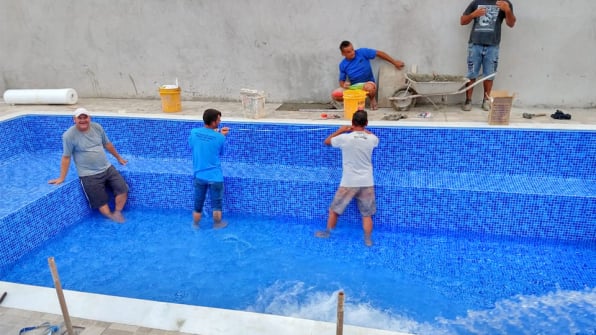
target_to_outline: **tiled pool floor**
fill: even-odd
[[[89,110],[92,115],[139,115],[166,118],[201,119],[203,110],[210,108],[219,109],[223,114],[223,120],[243,118],[241,102],[182,101],[182,111],[177,113],[162,113],[160,99],[80,99],[76,105],[20,105],[14,106],[0,103],[0,120],[21,114],[42,113],[71,114],[77,107],[83,107]],[[188,333],[158,329],[159,320],[177,318],[170,306],[151,305],[152,303],[133,301],[134,308],[128,304],[127,311],[136,310],[137,319],[124,320],[122,311],[112,304],[122,304],[107,297],[96,297],[93,304],[90,299],[78,304],[76,297],[73,306],[84,305],[83,312],[74,309],[70,314],[76,316],[91,316],[86,318],[72,317],[72,325],[85,327],[79,335],[183,335]],[[0,282],[0,295],[5,291],[9,293],[0,307],[0,334],[18,334],[20,329],[45,322],[60,323],[62,319],[55,292],[49,289],[28,288]],[[397,112],[390,108],[381,108],[377,111],[369,113],[371,124],[375,125],[481,127],[487,126],[487,114],[477,106],[470,112],[463,112],[458,105],[443,106],[438,110],[434,110],[432,105],[417,106],[408,112]],[[549,117],[557,108],[519,108],[514,106],[511,113],[510,125],[505,127],[529,128],[570,129],[596,129],[596,108],[588,109],[572,109],[558,108],[572,115],[572,120],[556,120]],[[267,116],[260,120],[270,122],[292,122],[346,124],[344,119],[320,119],[321,110],[301,111],[276,111],[280,103],[266,103],[265,108]],[[332,333],[336,326],[325,322],[307,329],[295,319],[275,319],[271,324],[278,324],[275,330],[263,325],[261,331],[252,328],[252,334],[269,334],[292,333],[283,331],[284,327],[298,329],[303,333],[315,330],[319,333]],[[98,321],[93,316],[102,306],[117,315],[119,322],[108,322]],[[344,334],[397,334],[392,332],[351,328],[347,328]],[[238,318],[248,321],[243,315],[221,317],[222,311],[217,311],[212,320],[220,319],[222,323],[234,323]],[[396,121],[383,121],[385,115],[405,114],[407,118]],[[523,118],[522,113],[543,114],[547,115],[529,119]],[[205,313],[205,310],[182,310],[181,314]],[[433,117],[425,118],[417,117],[422,112],[431,112]],[[343,111],[329,110],[326,114],[341,115]],[[256,317],[253,321],[260,323],[263,319]],[[213,334],[200,332],[204,335]]]

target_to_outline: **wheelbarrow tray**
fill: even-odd
[[[423,74],[406,73],[405,75],[410,87],[417,93],[421,95],[433,95],[452,94],[465,88],[465,86],[469,81],[469,79],[460,75]]]

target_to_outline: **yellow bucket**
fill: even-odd
[[[358,89],[352,90],[354,89],[348,89],[343,92],[344,113],[344,117],[349,120],[352,120],[353,115],[356,111],[360,110],[364,110],[366,98],[366,91]]]
[[[162,107],[163,112],[181,112],[181,103],[180,96],[181,88],[173,85],[164,85],[159,88],[159,92],[161,97]]]

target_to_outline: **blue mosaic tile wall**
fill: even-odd
[[[374,158],[378,212],[374,219],[377,229],[406,230],[427,233],[479,234],[522,238],[593,242],[596,236],[596,132],[505,129],[411,128],[371,127],[380,139],[380,146],[375,151]],[[337,127],[326,125],[285,125],[224,122],[231,130],[223,160],[226,189],[225,213],[241,213],[276,216],[290,216],[320,219],[323,226],[329,204],[341,176],[341,158],[339,150],[323,146],[323,140]],[[129,165],[119,168],[131,187],[129,206],[192,209],[192,169],[187,139],[191,128],[203,126],[201,121],[184,121],[97,117],[120,153],[129,159]],[[9,263],[26,249],[38,246],[43,240],[87,214],[88,209],[78,183],[74,180],[50,194],[33,201],[29,207],[0,219],[0,250]],[[61,133],[73,123],[68,116],[24,116],[0,123],[0,153],[6,158],[23,150],[61,153]],[[341,218],[342,224],[361,225],[356,207],[353,203]],[[50,217],[38,214],[52,212]]]
[[[90,214],[90,209],[79,183],[75,181],[64,184],[54,192],[45,195],[37,199],[15,212],[0,218],[0,266],[0,272],[6,266],[16,261],[26,253],[42,245],[49,239],[56,235],[63,229],[77,222],[83,217]]]
[[[483,128],[459,128],[371,127],[381,140],[374,156],[376,170],[407,171],[433,170],[442,172],[545,176],[594,179],[596,156],[596,138],[594,131],[566,131],[523,129]],[[297,166],[338,168],[340,156],[339,151],[323,146],[323,141],[336,127],[325,125],[295,125],[224,122],[231,130],[223,160],[236,163],[289,165]],[[94,121],[101,123],[118,149],[128,155],[150,158],[187,158],[189,154],[187,139],[191,128],[203,125],[201,121],[158,120],[148,119],[94,117]],[[34,150],[61,148],[61,133],[72,124],[72,117],[42,116],[25,116],[1,123],[0,153],[8,155],[23,148],[30,150],[32,145],[38,146]]]

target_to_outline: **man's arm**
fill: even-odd
[[[462,25],[466,25],[473,21],[475,18],[483,16],[486,14],[486,8],[482,7],[478,7],[477,9],[468,14],[463,14],[460,19],[460,24]]]
[[[330,135],[324,140],[324,144],[328,146],[331,146],[331,139],[341,134],[352,130],[352,127],[350,126],[342,126],[336,131]]]
[[[121,165],[126,165],[127,161],[121,157],[111,142],[109,142],[104,145],[104,148],[114,156],[118,161]]]
[[[56,179],[49,180],[48,183],[51,184],[61,184],[65,179],[68,173],[68,171],[70,164],[71,158],[66,156],[63,156],[61,160],[60,169],[60,177]]]
[[[376,56],[377,56],[386,61],[392,64],[398,69],[402,69],[404,66],[404,62],[403,62],[399,60],[395,60],[390,56],[386,53],[382,51],[378,50],[376,52]]]
[[[516,22],[516,18],[511,7],[509,2],[500,0],[495,4],[500,8],[498,9],[502,10],[505,14],[505,20],[507,25],[511,28],[513,28]]]

